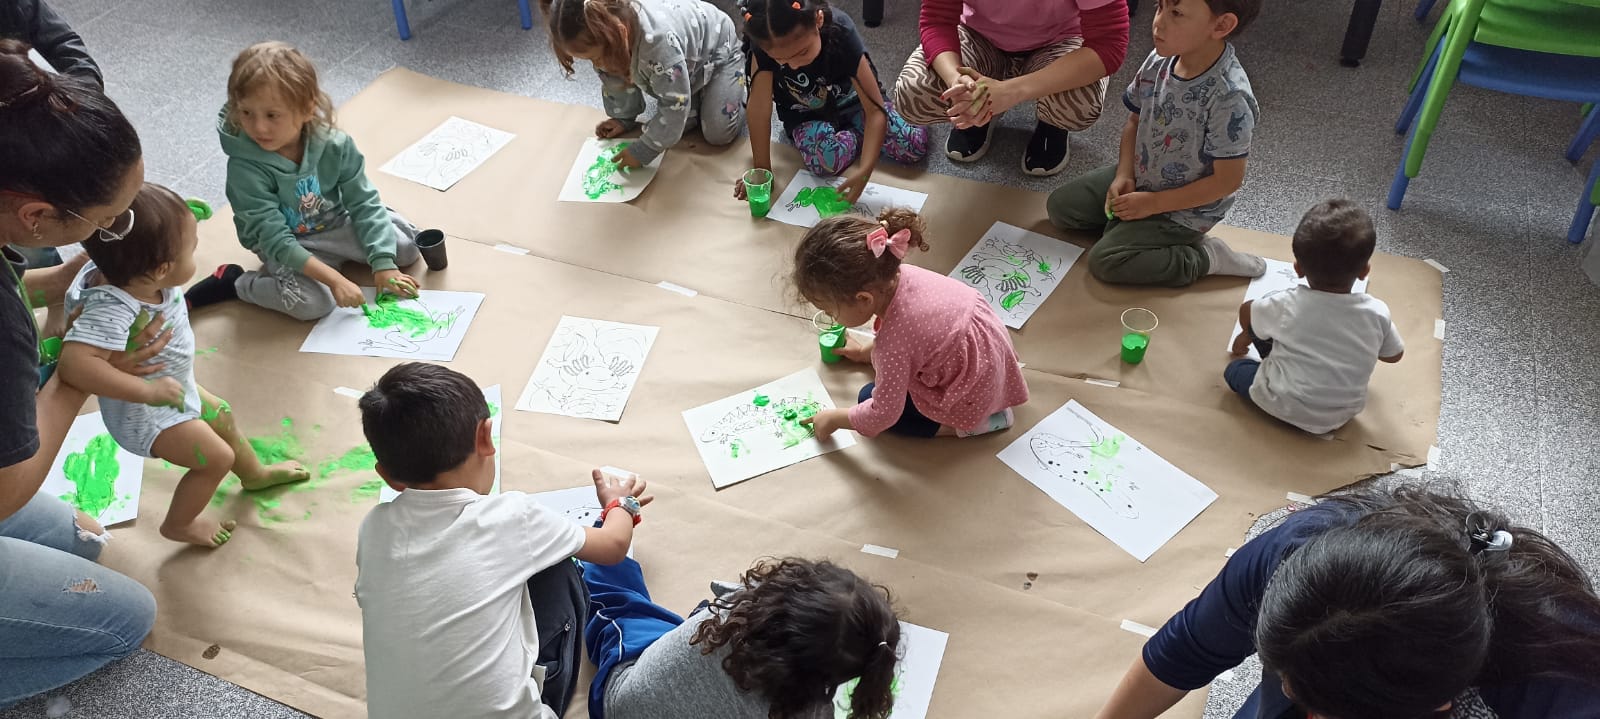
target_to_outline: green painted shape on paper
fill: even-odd
[[[385,483],[381,478],[374,478],[360,484],[351,491],[350,500],[353,503],[365,503],[377,499],[380,495]]]
[[[619,143],[609,151],[604,149],[597,155],[593,163],[585,170],[582,182],[582,190],[589,199],[596,200],[609,192],[622,190],[621,186],[611,179],[620,170],[631,169],[622,167],[613,158],[625,151],[631,143]]]
[[[803,207],[811,207],[817,211],[820,217],[827,218],[848,212],[851,208],[851,203],[841,197],[835,188],[828,186],[820,186],[800,190],[797,194],[795,203]]]
[[[453,315],[446,315],[444,319],[436,319],[424,311],[400,305],[402,298],[392,294],[385,293],[377,295],[372,305],[363,304],[362,310],[371,329],[395,330],[414,338],[423,337],[436,330],[452,326],[457,318]]]
[[[69,453],[63,463],[63,473],[74,486],[74,490],[59,497],[88,515],[96,518],[116,501],[115,482],[120,473],[120,467],[117,457],[118,446],[108,433],[103,433],[92,438],[82,451]]]
[[[1044,274],[1047,274],[1051,272],[1053,268],[1048,262],[1044,261],[1040,261],[1037,265],[1038,271]]]
[[[1117,460],[1125,435],[1117,434],[1097,441],[1090,446],[1088,478],[1092,485],[1100,491],[1107,492],[1111,490],[1113,485],[1111,478],[1123,467]]]
[[[339,472],[352,471],[370,471],[374,469],[376,464],[375,455],[369,444],[362,444],[347,451],[339,457],[323,461],[317,465],[317,471],[316,475],[318,479],[326,479],[331,475]]]
[[[1000,303],[1003,309],[1010,310],[1014,308],[1018,305],[1025,299],[1026,292],[1020,291],[1014,291],[1006,295],[1002,298]]]

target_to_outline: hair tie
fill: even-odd
[[[14,95],[8,100],[0,101],[0,108],[8,107],[36,92],[40,90],[43,86],[43,82],[36,82],[33,86],[21,92]]]
[[[1480,513],[1474,512],[1467,517],[1467,528],[1471,554],[1479,555],[1483,552],[1500,553],[1509,551],[1513,547],[1514,537],[1508,530],[1489,530],[1487,521]]]
[[[898,259],[903,260],[908,253],[910,244],[911,234],[908,229],[900,229],[891,236],[884,227],[880,226],[867,235],[866,242],[874,257],[882,257],[886,249]]]
[[[744,15],[744,19],[748,22],[752,20],[752,14],[749,12],[745,12]]]
[[[800,2],[796,1],[791,4],[791,7],[796,10],[802,10],[803,8]]]

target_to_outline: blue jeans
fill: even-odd
[[[655,641],[684,622],[682,617],[656,604],[651,600],[638,563],[629,557],[612,567],[582,561],[583,577],[588,588],[590,613],[584,632],[585,647],[597,670],[590,689],[588,706],[591,719],[603,719],[605,688],[611,673],[618,665],[636,660]]]
[[[74,508],[40,491],[28,504],[0,523],[0,709],[68,683],[137,650],[155,620],[155,599],[140,583],[95,563],[103,542],[78,530]]]
[[[1250,390],[1260,365],[1259,361],[1246,358],[1232,360],[1224,370],[1224,378],[1228,387],[1240,396],[1249,404],[1254,405],[1250,394]]]
[[[893,434],[922,438],[931,438],[936,437],[940,428],[940,424],[924,415],[916,406],[908,394],[905,403],[905,407],[900,418],[887,431]],[[858,397],[858,403],[866,401],[872,397],[875,387],[875,383],[869,383],[860,390]]]

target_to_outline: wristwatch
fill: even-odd
[[[632,518],[634,527],[642,521],[642,507],[636,498],[632,496],[627,496],[611,500],[603,509],[601,516],[603,522],[605,515],[615,508],[620,508],[627,512]]]

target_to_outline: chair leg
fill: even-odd
[[[1341,50],[1341,64],[1347,67],[1357,67],[1366,52],[1381,9],[1382,0],[1355,0]]]
[[[1587,186],[1581,195],[1567,238],[1568,242],[1572,244],[1581,244],[1584,240],[1596,210],[1595,200],[1600,198],[1600,162],[1596,162],[1589,176]]]
[[[1406,172],[1406,159],[1410,152],[1412,142],[1415,138],[1414,134],[1407,142],[1400,159],[1387,197],[1386,206],[1391,210],[1397,211],[1401,209],[1402,202],[1409,185],[1410,177]]]
[[[1576,163],[1581,160],[1590,145],[1594,143],[1596,139],[1600,137],[1600,109],[1591,108],[1588,113],[1587,118],[1574,138],[1565,155],[1569,162]]]
[[[532,28],[532,15],[529,0],[519,0],[519,9],[521,17],[521,22],[523,30],[528,30]]]
[[[863,0],[863,9],[862,13],[864,23],[869,27],[878,27],[882,22],[884,11],[884,0]]]
[[[1428,91],[1432,76],[1437,64],[1439,50],[1436,46],[1431,55],[1427,60],[1420,76],[1414,85],[1400,116],[1395,125],[1395,134],[1403,134],[1408,131],[1422,105]]]
[[[1425,21],[1435,3],[1435,0],[1422,0],[1418,5],[1414,13],[1415,20],[1420,23]]]
[[[410,40],[411,36],[411,32],[405,7],[404,0],[392,0],[392,6],[399,36],[402,41]]]

